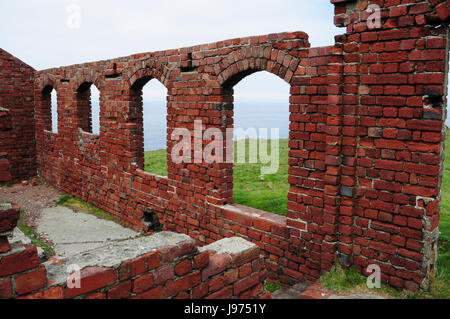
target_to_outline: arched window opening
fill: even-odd
[[[138,135],[141,136],[137,142],[137,163],[140,168],[150,173],[162,176],[168,176],[167,159],[167,89],[158,80],[154,80],[150,77],[143,77],[133,85],[132,89],[135,93],[133,103],[139,108],[135,111],[136,115],[136,121],[142,123],[142,126],[139,125],[139,130]]]
[[[268,72],[247,72],[242,80],[238,78],[232,79],[236,84],[233,89],[234,93],[234,153],[235,159],[233,171],[233,197],[234,203],[281,215],[286,215],[287,209],[287,200],[289,188],[288,177],[288,157],[289,149],[288,145],[289,131],[289,107],[290,85],[280,78]]]
[[[51,85],[47,85],[42,92],[42,103],[41,107],[42,111],[42,118],[44,125],[44,130],[54,133],[58,133],[58,123],[57,94],[56,90]]]
[[[85,132],[95,134],[100,134],[100,93],[97,87],[91,83],[85,82],[77,89],[77,105],[78,127],[82,129]]]
[[[92,124],[92,133],[98,135],[100,134],[100,92],[96,86],[92,84],[91,89],[91,96]]]
[[[52,131],[52,133],[58,133],[58,109],[57,94],[56,90],[52,90],[51,95],[51,119],[52,127],[51,125]]]

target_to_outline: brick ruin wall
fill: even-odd
[[[37,170],[36,155],[34,107],[34,92],[33,88],[34,74],[35,70],[12,56],[4,50],[0,49],[0,182],[7,182],[20,181],[25,178],[35,175]]]
[[[139,239],[130,240],[85,252],[60,260],[54,258],[44,263],[39,262],[37,248],[33,245],[25,245],[20,241],[12,241],[8,237],[15,227],[19,216],[19,208],[0,204],[0,299],[16,298],[21,299],[159,299],[167,298],[182,299],[225,299],[229,298],[258,299],[270,299],[271,295],[264,286],[267,274],[259,247],[241,238],[227,238],[199,249],[193,239],[186,235],[162,232],[152,236]]]
[[[333,47],[310,48],[307,35],[302,32],[284,33],[235,39],[180,49],[140,54],[114,59],[34,72],[34,113],[36,137],[36,164],[39,175],[60,189],[99,207],[130,228],[142,231],[144,211],[156,212],[165,230],[188,234],[200,245],[208,244],[225,237],[239,236],[257,244],[261,249],[270,278],[287,284],[303,279],[314,280],[331,268],[336,259],[365,273],[369,264],[381,265],[383,281],[400,288],[416,289],[427,287],[436,269],[441,177],[445,131],[444,124],[447,89],[448,21],[450,4],[441,0],[330,0],[335,6],[335,24],[346,29],[346,34],[337,37]],[[223,132],[233,126],[233,86],[243,78],[257,71],[271,72],[290,84],[289,190],[287,216],[279,216],[233,204],[233,166],[227,163],[175,164],[169,155],[176,142],[169,139],[174,128],[186,128],[193,132],[195,120],[202,120],[204,128],[217,128]],[[152,79],[159,81],[168,89],[167,104],[168,139],[167,144],[168,178],[143,172],[142,86]],[[92,83],[100,90],[100,135],[89,134],[89,87]],[[54,88],[58,94],[58,133],[51,133],[50,92]],[[374,4],[381,8],[381,24],[371,29],[368,25]],[[24,82],[12,93],[28,96],[31,86]],[[18,79],[26,80],[32,69],[25,67]],[[7,154],[13,168],[18,159]],[[2,71],[1,81],[12,77]]]

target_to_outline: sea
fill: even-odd
[[[277,101],[272,102],[266,101],[238,101],[234,103],[234,117],[235,129],[240,128],[244,130],[254,128],[258,132],[262,129],[267,129],[267,138],[273,138],[278,136],[271,136],[271,128],[278,128],[279,138],[288,138],[289,134],[289,103]],[[166,148],[167,128],[166,120],[167,112],[165,103],[161,101],[144,101],[144,151],[158,150]],[[92,106],[93,118],[93,132],[98,134],[99,126],[98,116],[94,116],[99,112],[98,102],[93,101]]]
[[[289,134],[289,103],[277,101],[235,101],[234,106],[234,117],[235,129],[239,128],[246,130],[254,127],[257,131],[261,128],[266,128],[268,132],[268,138],[273,138],[277,136],[270,136],[271,128],[279,128],[279,138],[288,138]],[[166,104],[164,101],[148,100],[144,101],[144,147],[145,151],[157,150],[166,148],[167,127],[166,124]],[[98,119],[99,106],[98,101],[92,101],[93,121],[93,132],[98,134],[99,128],[99,117]],[[450,126],[450,119],[448,116],[445,122],[448,128]],[[56,110],[52,110],[54,119],[56,116]],[[54,128],[57,124],[53,122]]]

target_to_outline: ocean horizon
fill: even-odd
[[[271,138],[270,133],[271,128],[279,128],[279,138],[289,138],[289,103],[277,101],[238,101],[234,103],[234,111],[235,129],[240,128],[244,130],[251,128],[259,129],[262,128],[267,128],[268,134],[268,138]],[[144,150],[147,151],[157,150],[166,148],[167,127],[166,118],[166,103],[162,101],[150,100],[144,100],[144,107],[147,111],[144,112]],[[98,132],[99,126],[98,116],[93,116],[93,128],[94,132]],[[99,110],[99,106],[98,101],[93,101],[92,106],[92,110],[93,114],[98,114]],[[446,118],[445,123],[450,128],[450,119]]]
[[[289,103],[276,101],[241,101],[234,103],[234,110],[235,128],[241,128],[244,130],[251,128],[255,128],[258,132],[260,128],[267,128],[268,138],[271,138],[271,128],[279,128],[279,138],[289,138]],[[157,150],[166,148],[167,127],[166,118],[166,103],[161,101],[147,100],[143,103],[147,111],[144,112],[144,150],[147,151]],[[98,133],[99,125],[98,116],[93,116],[93,131]],[[93,100],[92,107],[93,114],[98,114],[99,110],[99,103]]]

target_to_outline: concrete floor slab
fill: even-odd
[[[53,244],[56,257],[65,258],[79,253],[89,251],[116,242],[137,237],[139,233],[124,227],[114,222],[98,218],[92,215],[77,211],[60,206],[48,208],[43,209],[37,222],[37,231]]]
[[[51,260],[45,263],[49,279],[56,284],[63,283],[67,278],[67,271],[69,265],[77,266],[80,270],[90,266],[105,267],[118,267],[124,260],[130,260],[151,252],[156,249],[166,247],[179,245],[184,243],[195,247],[195,240],[187,235],[169,232],[161,232],[147,237],[142,237],[129,240],[125,240],[117,242],[109,242],[109,244],[89,251],[84,251],[73,255],[64,260],[64,263],[55,263]]]

